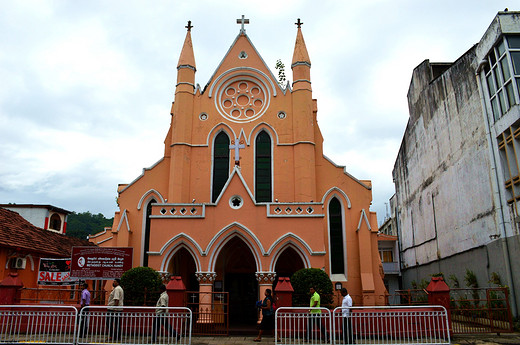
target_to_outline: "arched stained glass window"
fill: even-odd
[[[271,158],[271,138],[264,130],[257,135],[255,143],[255,197],[257,202],[272,202],[272,181]]]
[[[338,199],[334,197],[330,201],[328,210],[329,216],[329,227],[330,249],[331,270],[331,274],[345,274],[344,252],[343,226],[341,204]]]
[[[229,160],[230,148],[229,150],[230,141],[228,135],[224,132],[220,132],[216,137],[214,142],[213,155],[213,169],[212,198],[212,202],[216,201],[229,177]]]

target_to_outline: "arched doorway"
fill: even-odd
[[[196,271],[196,265],[194,260],[192,256],[186,248],[180,248],[174,255],[170,261],[168,267],[168,272],[175,276],[181,276],[182,280],[186,287],[186,291],[199,291],[199,284],[195,275]]]
[[[297,271],[301,269],[305,268],[304,261],[303,263],[302,259],[295,249],[291,247],[286,247],[283,251],[279,256],[276,262],[275,269],[276,274],[277,278],[274,287],[278,283],[278,278],[283,277],[290,277]]]
[[[234,237],[226,243],[220,252],[216,263],[215,270],[217,274],[217,278],[215,282],[215,291],[221,290],[229,293],[229,315],[230,325],[254,325],[257,320],[257,311],[255,307],[255,303],[258,299],[258,283],[255,276],[255,272],[257,271],[256,262],[250,249],[244,241],[238,237]]]

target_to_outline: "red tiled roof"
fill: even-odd
[[[71,257],[72,246],[86,246],[94,244],[86,240],[66,236],[62,234],[42,229],[35,226],[30,223],[17,213],[6,209],[0,208],[0,247],[18,248],[33,252],[48,254],[59,257]]]

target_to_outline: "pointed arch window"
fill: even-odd
[[[341,204],[339,200],[335,197],[330,200],[328,209],[329,223],[330,254],[331,268],[331,274],[345,274],[344,251],[343,224]]]
[[[272,202],[272,180],[271,159],[272,161],[271,152],[271,138],[265,131],[261,131],[257,136],[255,142],[255,197],[257,202]]]
[[[151,199],[147,206],[146,210],[145,229],[144,237],[143,252],[143,267],[148,267],[148,254],[147,254],[149,250],[150,240],[151,221],[150,217],[152,213],[152,204],[158,202],[154,199]]]
[[[216,137],[214,142],[213,155],[213,165],[212,202],[215,202],[220,194],[229,176],[229,160],[230,148],[229,150],[230,141],[228,135],[224,132],[220,132]]]

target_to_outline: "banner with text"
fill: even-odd
[[[72,285],[76,284],[79,280],[71,278],[70,273],[70,269],[71,259],[69,258],[64,259],[50,258],[41,258],[40,261],[38,276],[38,284],[43,285]]]
[[[101,247],[95,247],[73,247],[72,250],[71,277],[86,279],[106,280],[120,278],[124,272],[132,268],[133,248]]]

